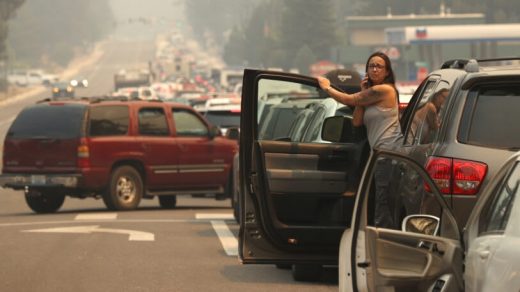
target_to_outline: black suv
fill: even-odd
[[[321,265],[337,265],[339,242],[344,230],[350,226],[352,209],[361,175],[368,155],[366,142],[361,129],[353,128],[347,116],[331,117],[325,120],[322,138],[334,128],[344,129],[335,139],[323,139],[335,142],[298,142],[281,139],[266,139],[262,137],[257,112],[262,96],[286,88],[295,88],[311,96],[322,97],[316,78],[280,72],[245,70],[243,88],[240,147],[240,220],[239,253],[242,263],[292,265],[295,279],[312,279],[318,276]],[[403,114],[401,121],[405,144],[395,145],[398,150],[405,152],[427,168],[434,181],[439,185],[460,224],[464,224],[483,187],[508,157],[520,147],[520,117],[517,113],[520,106],[520,66],[511,64],[517,60],[457,60],[446,62],[440,69],[433,72],[421,83]],[[416,207],[422,202],[415,199],[420,186],[407,196],[392,202],[398,221],[406,215],[408,206]],[[414,179],[403,175],[397,179]]]

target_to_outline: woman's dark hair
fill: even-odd
[[[368,72],[368,68],[370,60],[374,57],[376,56],[381,58],[384,60],[386,69],[388,73],[388,74],[383,81],[384,84],[390,84],[394,86],[395,88],[395,76],[392,68],[390,59],[389,58],[385,53],[378,51],[371,54],[367,60],[366,65],[365,72]]]

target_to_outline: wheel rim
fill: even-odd
[[[121,202],[128,203],[132,202],[135,199],[136,195],[136,186],[134,182],[131,178],[130,178],[126,176],[119,178],[116,185],[116,195],[117,197]]]

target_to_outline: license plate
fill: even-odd
[[[46,176],[44,175],[32,175],[31,178],[31,184],[36,185],[42,185],[46,184]]]

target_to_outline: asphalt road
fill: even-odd
[[[295,282],[292,278],[290,270],[282,270],[270,265],[241,265],[236,254],[238,226],[231,218],[230,200],[218,201],[208,198],[179,197],[178,208],[171,210],[160,209],[157,200],[143,200],[138,210],[126,212],[111,212],[106,210],[102,200],[67,198],[62,208],[56,214],[40,215],[34,214],[25,204],[22,192],[0,188],[0,291],[7,291],[220,291],[337,291],[337,270],[327,269],[323,276],[323,281],[315,283]],[[85,96],[106,94],[113,89],[113,74],[121,68],[148,61],[153,55],[153,42],[145,41],[138,42],[111,40],[102,46],[103,53],[91,64],[74,74],[89,78],[89,88],[79,90],[76,94]],[[7,129],[15,116],[25,106],[50,95],[50,88],[41,88],[32,96],[0,103],[0,128],[1,146]]]

